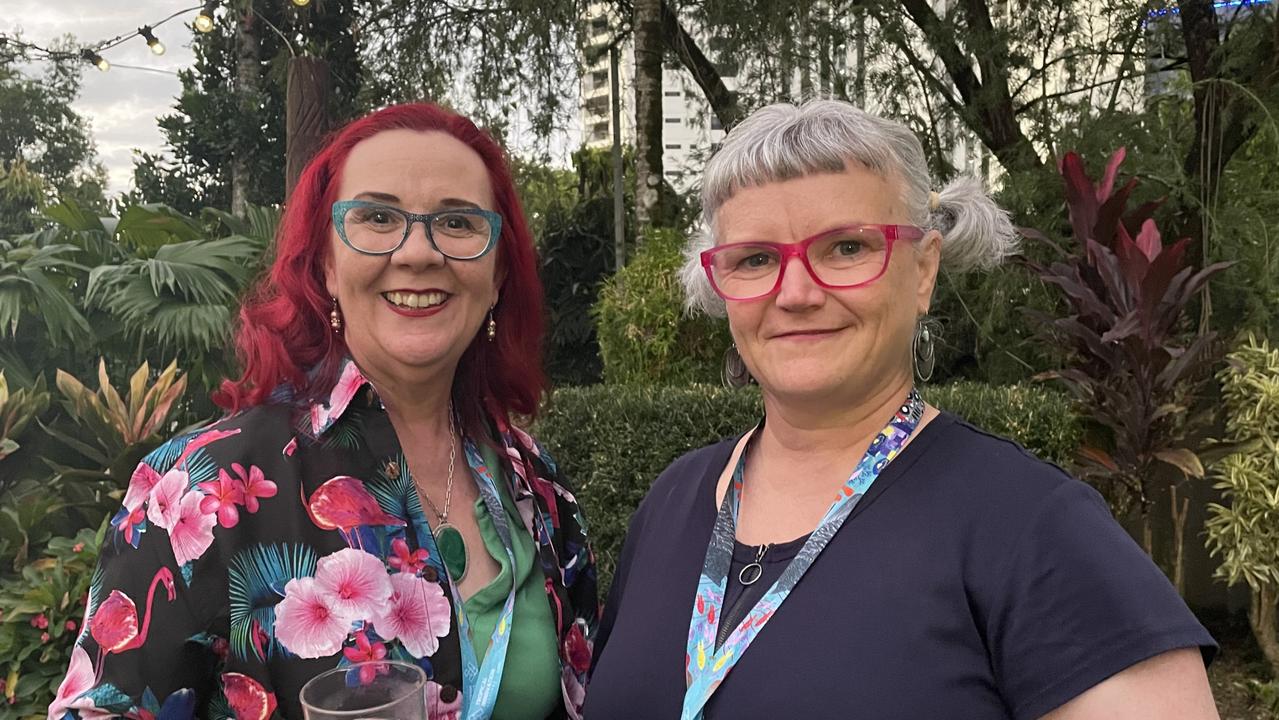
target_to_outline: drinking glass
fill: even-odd
[[[425,699],[426,677],[422,669],[412,664],[393,661],[368,661],[349,664],[317,675],[305,684],[299,695],[306,720],[427,720]]]

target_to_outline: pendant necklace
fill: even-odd
[[[444,564],[452,581],[458,584],[465,577],[469,563],[469,553],[462,532],[448,521],[451,503],[457,449],[454,412],[450,403],[449,412],[449,432],[450,448],[444,507],[440,510],[423,489],[421,493],[438,520],[433,533]]]
[[[759,546],[756,555],[755,560],[740,569],[738,578],[741,585],[746,586],[752,585],[759,580],[763,573],[762,564],[762,560],[765,554],[770,548],[772,544],[763,544]]]

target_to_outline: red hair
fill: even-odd
[[[504,277],[494,315],[497,337],[490,342],[485,332],[478,333],[461,358],[453,383],[453,398],[465,427],[474,432],[486,427],[485,413],[506,423],[512,414],[534,417],[546,382],[542,370],[543,297],[532,240],[502,148],[468,119],[434,104],[412,103],[388,107],[354,121],[337,131],[304,169],[285,207],[275,241],[275,258],[267,273],[251,287],[240,310],[234,347],[244,373],[236,380],[224,380],[213,401],[230,412],[267,402],[274,388],[283,384],[291,387],[296,397],[313,398],[327,391],[347,350],[342,337],[332,331],[328,322],[332,303],[324,281],[326,262],[330,254],[331,205],[335,201],[344,162],[354,146],[378,133],[395,129],[444,132],[464,143],[479,155],[486,167],[502,224],[498,245],[498,277]]]

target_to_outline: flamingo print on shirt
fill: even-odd
[[[418,664],[429,676],[429,720],[454,720],[463,710],[460,631],[452,585],[429,540],[431,531],[395,433],[374,390],[349,360],[339,370],[329,393],[319,402],[295,401],[282,391],[270,402],[162,444],[140,463],[107,532],[82,632],[48,720],[86,720],[111,715],[147,720],[175,720],[196,717],[263,720],[302,717],[297,695],[302,685],[321,671],[363,659],[384,658]],[[594,563],[573,494],[560,482],[555,463],[530,436],[494,420],[490,429],[502,466],[493,474],[502,481],[535,548],[561,650],[561,687],[567,717],[578,719],[597,610]]]

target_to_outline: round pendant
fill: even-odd
[[[439,525],[434,532],[437,547],[441,554],[441,558],[453,583],[461,582],[465,576],[469,559],[468,551],[463,537],[460,530],[446,522]]]
[[[739,572],[739,582],[744,586],[748,586],[752,585],[759,580],[762,575],[762,565],[758,562],[752,562],[742,568]]]

